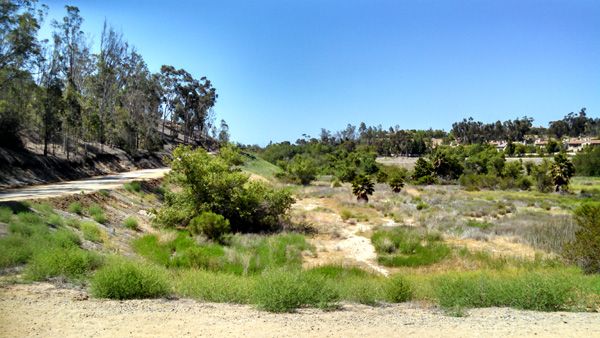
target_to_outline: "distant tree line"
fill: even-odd
[[[220,127],[215,125],[213,109],[218,96],[210,80],[205,77],[198,79],[185,70],[165,65],[156,73],[152,73],[141,55],[112,27],[105,23],[100,35],[100,48],[95,54],[90,47],[91,43],[82,30],[83,19],[77,6],[65,6],[66,13],[62,20],[51,22],[53,31],[51,40],[39,40],[38,32],[47,12],[47,6],[38,4],[36,0],[1,0],[0,5],[0,131],[0,145],[6,147],[22,147],[20,135],[24,132],[37,136],[47,155],[58,144],[68,157],[72,152],[87,153],[87,143],[96,142],[103,146],[120,147],[133,154],[139,149],[156,150],[163,144],[165,136],[175,139],[182,135],[184,144],[197,139],[213,137],[228,143],[228,125],[222,120]]]

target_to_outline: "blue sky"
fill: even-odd
[[[158,71],[162,63],[184,68],[198,77],[207,76],[218,90],[219,99],[214,111],[229,123],[233,141],[265,145],[270,141],[295,140],[305,133],[317,137],[322,126],[332,130],[343,129],[347,123],[390,126],[398,125],[402,128],[436,128],[448,130],[453,122],[469,116],[485,121],[503,120],[526,115],[535,118],[537,124],[544,125],[584,106],[593,117],[600,115],[600,0],[533,1],[522,0],[482,1],[289,0],[155,1],[40,1],[50,6],[49,19],[63,17],[66,3],[78,6],[85,20],[84,29],[97,45],[105,18],[143,55],[152,71]],[[49,34],[46,26],[41,34]]]

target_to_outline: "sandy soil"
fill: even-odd
[[[82,291],[67,289],[59,289],[49,283],[4,286],[0,290],[0,337],[163,337],[220,336],[253,337],[385,337],[396,336],[459,337],[475,336],[488,337],[600,337],[600,313],[567,313],[563,312],[547,313],[496,308],[470,310],[468,317],[456,318],[445,315],[439,310],[415,303],[379,307],[345,304],[341,310],[329,312],[312,309],[303,309],[294,314],[272,314],[256,310],[249,306],[198,302],[193,300],[145,300],[115,301],[88,299]]]
[[[0,201],[15,201],[40,198],[56,197],[84,192],[91,192],[103,189],[113,189],[122,186],[124,183],[136,180],[141,180],[159,178],[165,175],[170,169],[168,168],[161,168],[157,169],[146,169],[110,175],[101,176],[85,179],[59,183],[33,186],[29,187],[6,190],[0,192]]]

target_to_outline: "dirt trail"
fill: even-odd
[[[385,267],[378,265],[376,259],[377,257],[375,249],[371,243],[370,239],[360,234],[370,232],[375,226],[367,223],[352,223],[344,222],[339,215],[335,214],[336,223],[340,226],[337,236],[333,237],[312,239],[311,242],[316,247],[319,257],[314,260],[309,260],[309,265],[318,265],[330,263],[336,263],[340,261],[353,261],[383,275],[387,276],[389,272]],[[320,199],[303,199],[296,203],[295,207],[308,211],[312,211],[321,208],[328,208]]]
[[[79,180],[19,188],[0,191],[0,201],[17,201],[31,199],[56,197],[84,192],[85,193],[96,191],[103,189],[113,189],[119,187],[125,183],[137,180],[142,180],[159,178],[165,175],[171,168],[160,168],[158,169],[146,169],[110,175],[100,176]]]
[[[0,337],[196,337],[200,336],[271,337],[395,337],[403,336],[422,337],[600,337],[600,313],[544,312],[522,311],[504,308],[491,308],[471,310],[468,317],[449,317],[439,310],[415,303],[375,307],[350,304],[344,304],[342,310],[326,312],[316,309],[303,309],[293,314],[273,314],[256,310],[249,306],[198,302],[190,299],[170,300],[143,300],[115,301],[87,299],[82,291],[59,289],[48,283],[13,285],[0,288]]]

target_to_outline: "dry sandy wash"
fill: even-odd
[[[256,310],[249,306],[207,303],[185,299],[177,300],[145,300],[115,301],[88,299],[84,292],[68,289],[61,289],[46,283],[26,285],[12,285],[0,287],[0,337],[172,337],[213,336],[258,337],[395,337],[413,336],[434,337],[521,337],[525,336],[548,337],[600,337],[600,313],[568,313],[562,312],[546,313],[497,308],[471,310],[468,317],[456,318],[447,316],[437,309],[414,303],[378,307],[344,304],[341,310],[329,312],[313,309],[303,309],[293,314],[273,314]]]

